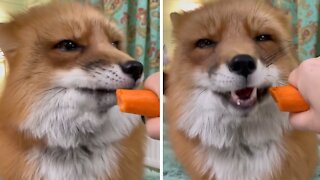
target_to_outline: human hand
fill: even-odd
[[[311,131],[320,132],[320,58],[310,59],[305,61],[289,75],[289,83],[296,87],[304,98],[308,103],[310,105],[310,109],[308,111],[297,113],[290,113],[289,121],[293,127],[302,130],[307,130]]]
[[[157,118],[153,118],[147,119],[146,123],[146,127],[148,135],[152,138],[155,139],[160,139],[160,117],[155,117]],[[152,90],[159,98],[160,96],[160,73],[158,72],[149,76],[146,80],[144,84],[144,88],[147,89]]]

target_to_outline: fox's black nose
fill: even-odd
[[[143,66],[140,62],[131,60],[132,61],[128,61],[123,64],[120,64],[120,66],[123,72],[131,76],[135,81],[139,79],[141,76],[143,72]]]
[[[247,76],[254,72],[256,68],[256,63],[253,57],[249,55],[237,55],[229,62],[228,66],[230,71],[243,76],[247,78]]]

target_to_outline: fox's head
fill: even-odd
[[[142,81],[143,65],[125,53],[124,37],[114,24],[101,13],[92,7],[76,3],[60,3],[34,7],[22,14],[13,17],[11,22],[0,25],[0,47],[3,51],[8,62],[9,72],[2,100],[4,105],[3,112],[7,115],[6,119],[27,123],[21,128],[28,129],[36,136],[41,137],[45,134],[52,137],[47,139],[55,143],[63,143],[67,146],[78,140],[68,140],[62,141],[64,137],[80,139],[78,133],[86,134],[97,130],[107,119],[106,115],[110,109],[116,105],[115,90],[120,88],[133,89]]]

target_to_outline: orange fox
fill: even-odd
[[[139,116],[121,113],[116,105],[115,90],[119,88],[133,89],[140,84],[142,78],[143,66],[124,52],[124,41],[123,36],[113,23],[92,7],[75,3],[63,4],[58,3],[34,7],[24,13],[14,16],[12,21],[0,25],[0,48],[3,50],[9,66],[9,71],[4,92],[0,102],[0,177],[8,180],[33,179],[60,180],[127,179],[141,180],[143,172],[143,146],[145,132]]]
[[[274,7],[265,0],[218,0],[207,4],[195,10],[178,14],[174,12],[171,16],[173,24],[173,31],[176,47],[174,57],[170,67],[167,97],[168,126],[170,139],[176,155],[192,179],[241,180],[306,180],[312,178],[317,162],[317,139],[314,133],[303,132],[291,129],[288,120],[288,114],[280,112],[277,108],[275,103],[267,92],[269,87],[285,84],[290,71],[294,69],[298,64],[292,52],[292,44],[289,30],[290,24],[287,15],[281,10]]]

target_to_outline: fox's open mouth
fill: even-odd
[[[267,95],[268,89],[269,87],[260,88],[252,87],[246,87],[246,88],[233,91],[224,93],[219,93],[224,97],[225,97],[227,101],[228,101],[235,107],[241,109],[248,109],[252,107],[259,101],[263,100],[263,98]]]

